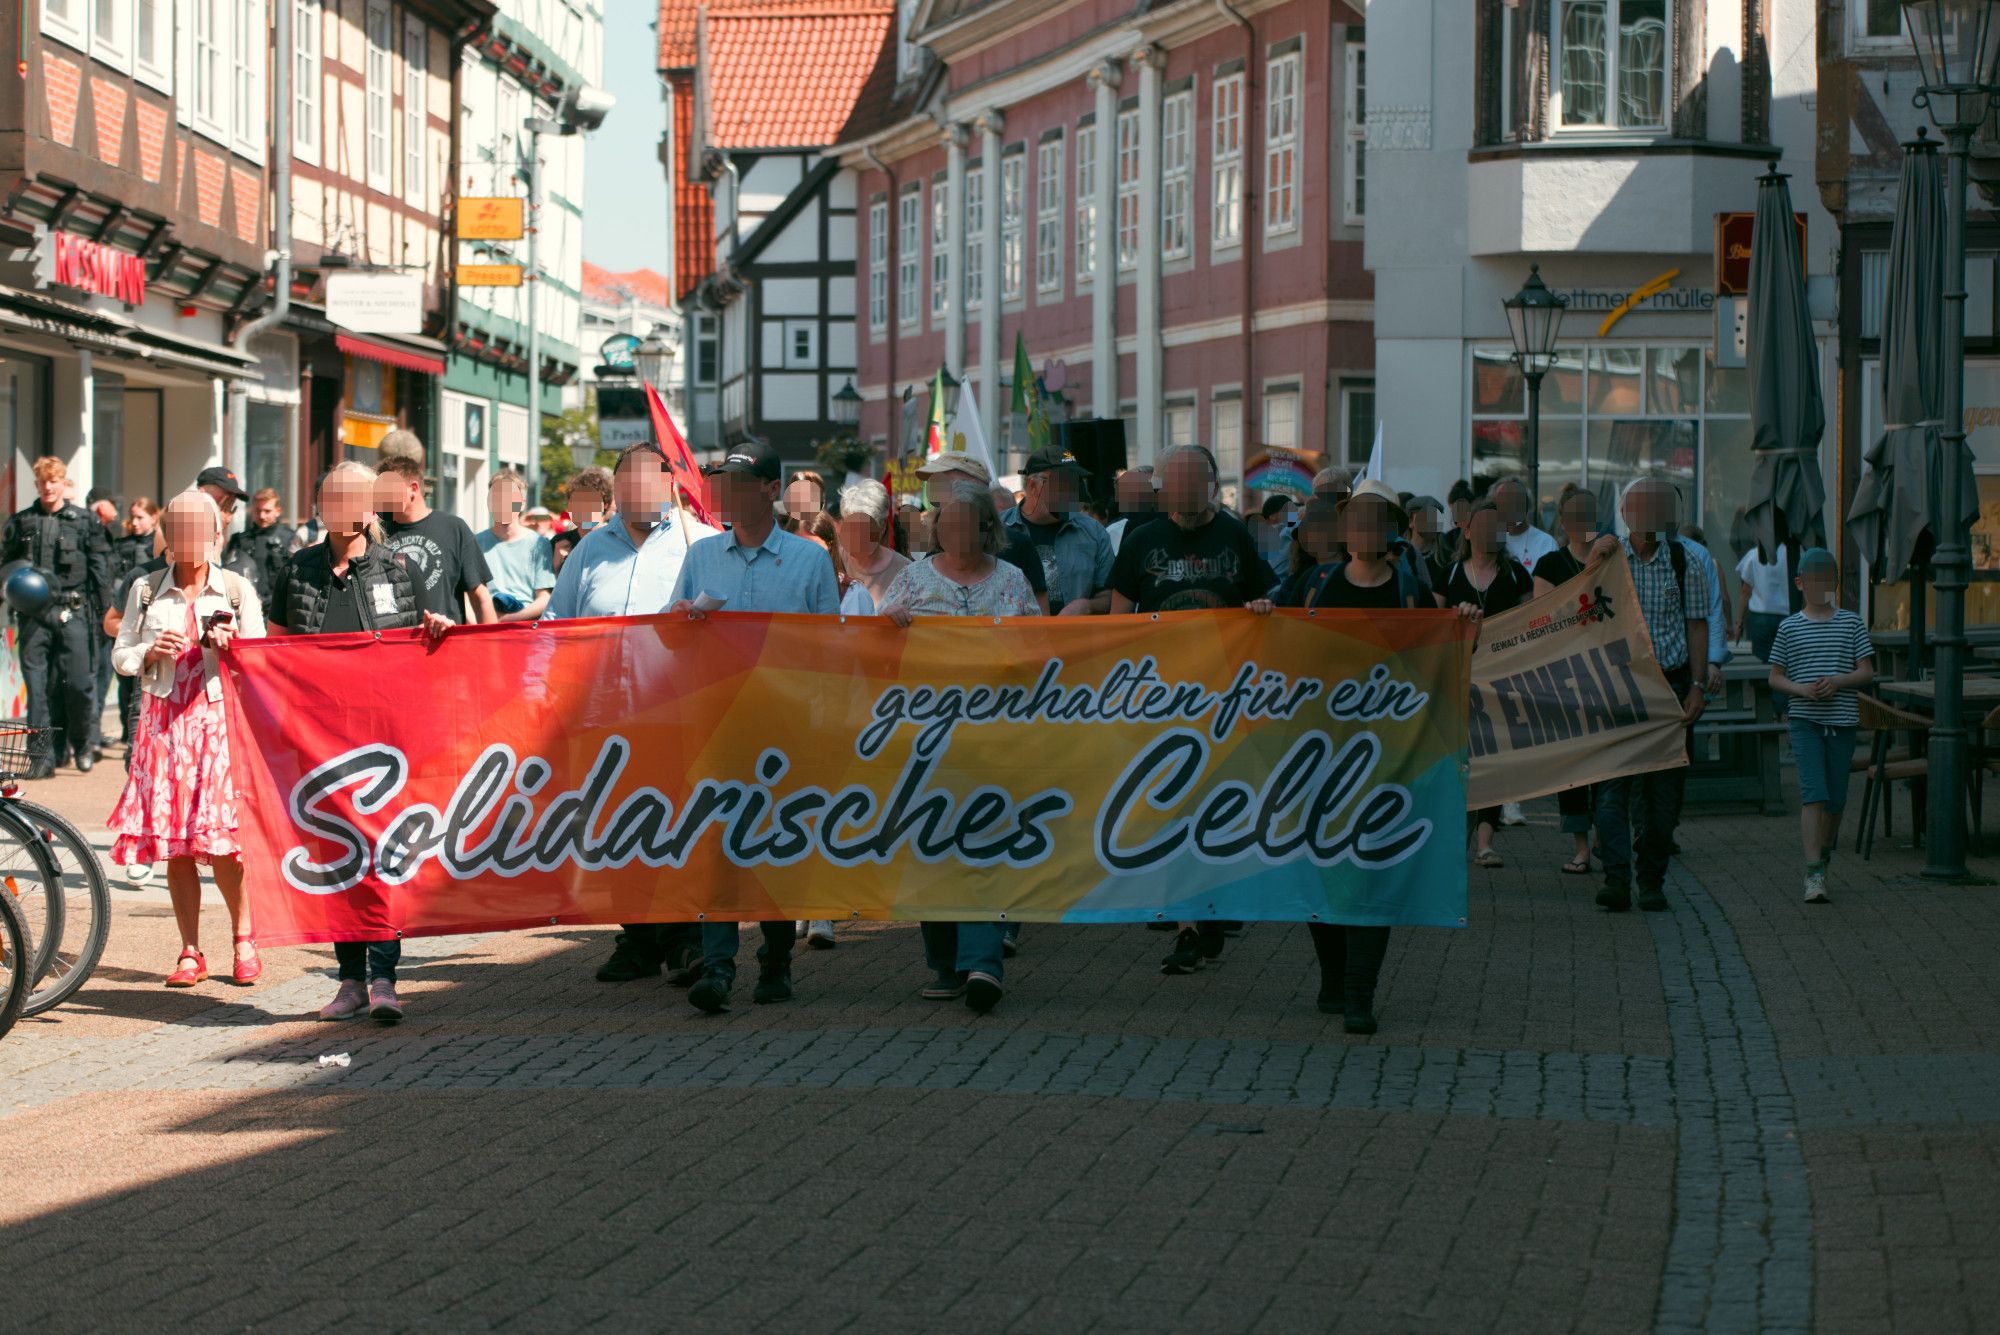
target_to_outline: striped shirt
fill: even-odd
[[[1863,619],[1849,609],[1835,609],[1830,619],[1811,618],[1803,612],[1790,615],[1780,625],[1769,658],[1770,666],[1798,685],[1807,685],[1827,677],[1847,674],[1875,653]],[[1847,687],[1824,701],[1794,697],[1789,706],[1789,718],[1834,727],[1859,726],[1857,691]]]
[[[1708,620],[1707,583],[1698,564],[1689,559],[1679,588],[1668,544],[1656,543],[1651,559],[1641,560],[1628,537],[1622,540],[1628,559],[1640,608],[1652,639],[1656,660],[1664,671],[1686,666],[1688,657],[1687,622]]]

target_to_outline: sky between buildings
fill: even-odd
[[[614,272],[643,268],[666,271],[666,186],[656,153],[665,121],[656,67],[656,0],[603,0],[605,83],[618,102],[602,128],[589,137],[586,157],[584,258]]]

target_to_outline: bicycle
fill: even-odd
[[[0,1037],[4,1037],[20,1016],[33,983],[33,962],[28,932],[11,894],[0,893]]]
[[[31,741],[39,731],[18,720],[0,721],[0,841],[10,841],[18,852],[0,851],[0,882],[21,912],[28,939],[34,947],[30,990],[21,1007],[22,1016],[38,1015],[65,1001],[84,985],[101,958],[108,937],[110,914],[109,888],[100,860],[83,835],[66,818],[26,798],[16,780],[30,765]],[[40,884],[41,895],[24,894],[19,882],[29,876]]]

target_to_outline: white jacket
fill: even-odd
[[[112,653],[113,668],[119,675],[138,677],[143,690],[157,696],[169,696],[174,686],[173,662],[146,662],[146,655],[160,634],[168,630],[186,632],[188,625],[188,599],[173,582],[171,567],[134,581]],[[256,591],[248,580],[211,563],[205,584],[194,599],[197,631],[215,611],[234,611],[236,638],[263,638],[266,625]],[[204,688],[209,700],[220,700],[222,692],[216,650],[203,647]]]

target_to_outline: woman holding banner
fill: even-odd
[[[1558,515],[1565,543],[1539,559],[1534,568],[1534,596],[1540,599],[1583,572],[1589,561],[1590,549],[1597,537],[1595,494],[1573,483],[1565,484],[1558,501]],[[1561,831],[1573,837],[1573,857],[1559,868],[1564,875],[1588,875],[1590,871],[1589,838],[1594,808],[1594,789],[1588,784],[1557,793]]]
[[[1405,527],[1408,520],[1394,496],[1382,483],[1364,482],[1335,509],[1347,553],[1345,561],[1323,562],[1300,577],[1287,581],[1275,599],[1259,599],[1246,605],[1251,612],[1266,616],[1277,606],[1311,609],[1332,608],[1392,611],[1434,608],[1435,603],[1407,569],[1389,558],[1391,537]],[[1317,1005],[1323,1013],[1343,1015],[1346,1033],[1373,1034],[1378,1026],[1373,1011],[1374,996],[1389,937],[1389,927],[1314,922],[1308,925],[1322,972]],[[1323,500],[1310,501],[1300,526],[1324,521]]]
[[[989,488],[968,482],[955,484],[936,512],[937,552],[910,564],[887,586],[880,614],[905,629],[917,615],[987,617],[1039,615],[1039,609],[1028,581],[1018,568],[997,558],[1008,542]],[[919,993],[926,1000],[949,1000],[963,996],[968,1007],[983,1014],[1001,1000],[1005,928],[1000,922],[923,922],[920,927],[927,961],[935,979]]]
[[[433,640],[453,624],[441,613],[421,611],[414,578],[402,559],[385,545],[375,518],[377,476],[366,465],[350,460],[336,464],[319,483],[318,510],[326,532],[325,540],[295,553],[275,591],[270,616],[273,624],[290,634],[368,633],[421,626]],[[335,942],[339,984],[335,997],[317,1012],[320,1020],[347,1020],[367,1012],[380,1023],[395,1024],[404,1014],[394,985],[401,943],[392,932],[384,940]]]
[[[840,494],[840,519],[838,525],[838,544],[850,581],[843,596],[840,611],[846,615],[873,615],[886,601],[886,596],[894,581],[910,563],[910,558],[894,549],[889,494],[879,481],[865,480],[846,487]]]
[[[263,973],[243,892],[235,782],[232,775],[218,654],[237,636],[263,636],[263,617],[254,585],[218,565],[225,523],[213,498],[192,489],[171,499],[160,517],[169,567],[132,583],[111,655],[114,669],[123,677],[137,679],[143,695],[127,782],[110,819],[114,863],[147,865],[165,860],[169,891],[183,946],[166,986],[192,988],[210,975],[199,944],[200,866],[209,866],[229,912],[235,944],[230,981],[248,987]]]
[[[1506,551],[1504,524],[1495,500],[1490,496],[1475,501],[1467,515],[1465,550],[1450,571],[1443,592],[1445,605],[1458,608],[1463,615],[1483,617],[1504,612],[1531,600],[1535,590],[1532,575]],[[1505,864],[1493,846],[1493,836],[1502,816],[1496,807],[1479,809],[1473,816],[1476,844],[1473,860],[1480,867],[1499,868]]]

